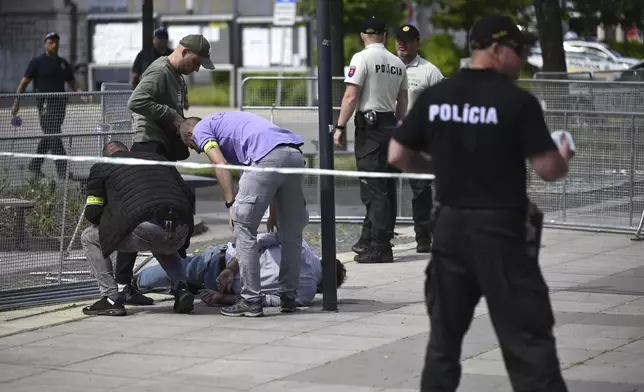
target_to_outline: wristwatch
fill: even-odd
[[[335,129],[337,129],[341,131],[344,131],[346,128],[346,126],[342,126],[338,124],[336,124],[335,127]]]
[[[225,204],[227,208],[231,208],[235,201],[235,199],[234,199],[230,202],[225,202]]]

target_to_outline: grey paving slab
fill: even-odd
[[[23,345],[24,346],[16,346],[0,351],[0,364],[11,364],[28,366],[47,367],[56,368],[76,363],[103,356],[111,352],[107,349],[100,349],[78,348],[71,350],[61,349],[61,347],[49,346],[45,346]]]
[[[46,371],[41,368],[37,368],[28,366],[23,366],[4,363],[0,368],[0,383],[4,383],[42,373]]]
[[[223,388],[218,386],[209,388],[203,385],[190,383],[189,381],[177,381],[165,379],[149,379],[145,380],[135,380],[127,385],[110,390],[113,392],[130,392],[134,391],[139,392],[165,392],[194,391],[207,389],[217,392],[239,392],[241,389],[233,389]]]
[[[605,312],[591,315],[576,322],[577,324],[594,325],[615,326],[644,328],[644,311],[634,315],[628,314],[613,314],[610,310]],[[625,306],[624,304],[619,306]],[[637,305],[641,307],[643,305]]]
[[[110,376],[103,375],[92,372],[84,373],[61,370],[55,370],[51,371],[46,371],[42,373],[0,385],[7,390],[16,391],[36,391],[48,390],[61,391],[65,390],[74,392],[83,390],[108,391],[118,387],[125,386],[137,381],[124,375]]]
[[[171,380],[199,386],[203,388],[224,388],[246,390],[311,368],[316,365],[258,361],[223,359],[217,359],[173,372],[169,372],[158,378],[162,380]]]
[[[207,359],[201,358],[194,358],[174,356],[170,353],[161,356],[157,355],[139,354],[113,352],[102,356],[75,363],[65,367],[65,370],[81,373],[86,373],[99,374],[107,376],[122,376],[131,378],[142,379],[158,376],[180,369],[192,366],[207,361]]]
[[[429,323],[423,297],[424,272],[428,259],[411,251],[395,249],[402,262],[386,265],[348,264],[348,282],[338,293],[340,312],[322,312],[319,297],[311,308],[285,316],[270,308],[263,319],[232,319],[221,316],[218,309],[197,304],[195,314],[178,316],[172,312],[171,303],[133,309],[130,316],[122,318],[91,318],[40,330],[0,338],[0,390],[23,391],[167,391],[208,389],[219,391],[315,391],[400,392],[418,391],[428,337]],[[644,243],[633,243],[623,236],[546,230],[541,263],[550,288],[556,323],[555,333],[561,362],[570,391],[599,392],[644,391],[644,309],[644,296],[633,292],[633,279],[644,279],[644,259],[639,252]],[[459,392],[512,391],[485,302],[481,300],[464,341],[462,357],[463,375]],[[599,285],[610,285],[614,290],[610,293],[598,291]]]

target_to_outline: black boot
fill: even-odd
[[[417,244],[416,251],[418,253],[430,253],[431,251],[431,239],[421,238],[417,238],[416,240]]]
[[[131,305],[135,305],[146,306],[153,305],[154,301],[153,299],[142,294],[139,290],[134,281],[128,285],[119,293],[123,299],[125,303]]]
[[[358,242],[353,245],[351,249],[354,253],[361,254],[365,252],[369,249],[369,241],[364,240],[360,239]]]
[[[194,309],[194,303],[195,295],[190,292],[186,283],[184,282],[178,282],[172,290],[175,300],[173,308],[176,313],[191,313]]]
[[[359,263],[369,264],[370,263],[374,264],[379,263],[393,263],[394,261],[392,247],[391,245],[373,246],[373,245],[365,252],[357,255],[354,260]]]

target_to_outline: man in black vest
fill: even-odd
[[[193,310],[194,295],[189,292],[179,252],[187,249],[194,227],[193,213],[195,201],[194,195],[175,167],[160,165],[127,165],[107,163],[98,163],[92,166],[89,176],[85,217],[93,224],[82,233],[81,242],[91,269],[98,283],[102,299],[82,310],[84,314],[119,316],[127,314],[124,305],[125,299],[119,292],[113,273],[112,262],[109,256],[115,251],[124,252],[151,251],[164,269],[173,283],[173,292],[175,296],[174,310],[178,313],[187,313]],[[119,142],[111,142],[106,145],[102,155],[117,158],[132,158],[166,162],[164,157],[153,153],[128,151],[126,146]]]

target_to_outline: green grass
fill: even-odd
[[[193,86],[188,89],[188,98],[190,105],[201,106],[230,106],[230,97],[229,84],[223,84],[211,85],[197,85]]]
[[[336,156],[334,160],[334,170],[343,170],[354,171],[356,170],[355,159],[354,155],[349,155],[345,156]],[[211,168],[180,168],[180,172],[187,174],[199,175],[209,177],[214,177],[214,170]],[[231,172],[234,178],[239,178],[240,174],[239,171],[233,170]],[[319,167],[316,160],[314,167]]]

